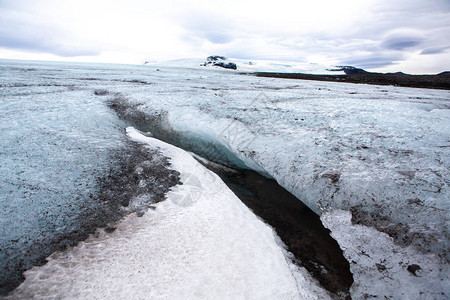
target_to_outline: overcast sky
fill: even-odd
[[[284,0],[243,0],[197,1],[165,0],[155,1],[133,0],[118,1],[112,0],[0,0],[0,58],[131,63],[182,58],[203,57],[214,54],[237,58],[254,59],[272,59],[340,65],[351,65],[375,71],[403,71],[413,73],[435,73],[450,69],[450,0]]]

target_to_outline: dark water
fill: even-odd
[[[344,258],[343,253],[338,244],[330,235],[330,231],[325,228],[316,214],[294,196],[288,192],[274,180],[265,177],[251,170],[236,170],[236,172],[229,172],[207,165],[208,168],[217,173],[233,192],[258,216],[274,228],[280,238],[287,246],[289,251],[295,255],[296,263],[309,271],[311,275],[319,281],[322,286],[340,298],[349,298],[349,288],[353,282],[353,278],[348,261]]]

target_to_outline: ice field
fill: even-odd
[[[46,265],[34,267],[25,273],[26,281],[9,297],[18,298],[46,295],[65,298],[88,297],[109,298],[115,296],[208,298],[222,296],[227,299],[252,298],[320,299],[330,296],[303,269],[296,267],[273,231],[246,208],[218,177],[198,164],[186,151],[192,152],[211,161],[231,167],[251,169],[275,180],[318,214],[340,246],[349,262],[355,281],[350,291],[353,298],[382,297],[420,299],[446,299],[450,290],[448,268],[450,134],[450,91],[342,83],[263,78],[240,74],[245,68],[235,71],[200,67],[191,61],[151,64],[143,66],[0,61],[0,109],[2,138],[0,142],[0,255],[3,281],[19,265],[25,269],[55,251]],[[159,170],[146,182],[143,178],[137,184],[162,186],[158,189],[133,195],[127,212],[113,201],[97,201],[107,174],[114,173],[123,157],[136,157],[129,143],[148,151],[150,157],[130,171],[140,175],[145,167]],[[92,233],[92,226],[106,227],[106,223],[85,225],[94,216],[104,215],[105,210],[117,224],[115,231],[108,234],[101,230],[74,248],[70,247],[76,231]],[[152,198],[168,195],[166,200],[153,205]],[[164,178],[178,175],[182,184]],[[130,276],[126,281],[119,278],[121,272]],[[70,246],[65,250],[47,244]]]

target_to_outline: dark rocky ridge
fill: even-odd
[[[355,69],[342,69],[347,75],[321,75],[298,73],[286,73],[264,72],[257,72],[249,74],[261,77],[267,77],[322,81],[344,82],[369,84],[378,85],[387,85],[407,87],[422,88],[439,89],[450,90],[450,79],[449,72],[445,72],[435,75],[415,75],[405,74],[401,72],[393,73],[377,73],[367,72],[361,69],[353,68]]]

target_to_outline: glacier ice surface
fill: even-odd
[[[307,81],[244,76],[228,71],[149,64],[145,66],[37,64],[31,67],[39,72],[32,80],[46,82],[50,76],[52,82],[63,86],[34,86],[37,92],[50,95],[74,89],[88,90],[103,89],[109,91],[107,97],[119,94],[135,105],[130,113],[142,113],[152,117],[164,116],[164,130],[195,146],[198,154],[213,160],[210,145],[224,154],[219,157],[233,164],[253,169],[275,180],[320,215],[346,253],[355,273],[354,297],[377,293],[396,298],[407,293],[414,298],[448,296],[448,273],[439,271],[448,268],[449,162],[450,92],[446,91],[344,83]],[[2,95],[13,93],[26,95],[31,75],[24,73],[19,80],[8,82],[9,78],[2,74]],[[366,238],[360,238],[369,231],[387,247],[381,249],[375,244],[366,244]],[[390,272],[377,287],[368,287],[368,282],[386,270]],[[371,248],[374,259],[367,261],[355,250]],[[399,285],[396,276],[410,276],[407,287]],[[419,265],[422,269],[414,274],[407,269],[412,265]],[[410,257],[397,258],[396,251],[405,251]],[[383,254],[389,262],[381,263],[375,259]],[[361,230],[361,234],[351,235],[353,229]],[[414,284],[416,276],[420,276],[421,284]],[[394,261],[402,266],[393,268]],[[2,105],[14,106],[13,102]],[[429,266],[437,266],[432,271]]]
[[[133,128],[127,128],[127,134],[135,141],[143,143],[162,152],[166,156],[171,157],[171,167],[179,172],[183,185],[176,186],[168,195],[168,199],[155,205],[155,210],[151,210],[141,218],[131,215],[119,223],[117,228],[111,235],[101,232],[67,251],[53,254],[45,266],[33,268],[25,273],[26,281],[6,299],[38,298],[43,297],[58,298],[137,299],[330,299],[329,295],[314,282],[305,271],[300,269],[289,260],[272,229],[256,217],[228,188],[217,175],[206,169],[185,151],[152,138],[143,136]]]

